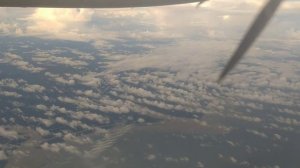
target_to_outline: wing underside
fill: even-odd
[[[199,2],[199,0],[145,0],[0,0],[0,6],[3,7],[36,7],[57,8],[115,8],[136,7],[161,6],[165,5],[180,4],[196,2]]]

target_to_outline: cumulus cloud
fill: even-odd
[[[5,87],[15,88],[19,87],[18,81],[17,83],[15,80],[11,79],[2,79],[0,82],[0,86]]]
[[[43,150],[47,150],[53,152],[58,152],[62,151],[74,154],[80,154],[80,151],[75,147],[71,145],[68,145],[64,143],[54,143],[50,144],[46,142],[40,145],[42,146],[40,146]]]
[[[150,161],[155,160],[156,159],[156,155],[152,154],[148,154],[150,155],[146,156],[146,159]]]
[[[59,83],[71,85],[73,85],[76,83],[81,84],[86,86],[99,87],[101,84],[101,80],[100,78],[101,74],[99,73],[93,72],[89,72],[82,74],[64,74],[64,76],[56,74],[54,74],[50,72],[46,72],[45,75],[49,77]]]
[[[72,133],[68,133],[64,135],[63,139],[67,142],[74,142],[80,144],[87,144],[92,143],[92,141],[89,137],[83,136],[79,137],[72,134]]]
[[[24,91],[34,93],[39,92],[43,92],[45,89],[46,88],[40,85],[26,85],[23,89]]]
[[[11,53],[4,53],[4,63],[7,63],[12,65],[22,70],[28,71],[33,73],[37,73],[42,71],[45,69],[38,67],[37,67],[24,60],[21,56]]]
[[[50,132],[49,131],[44,129],[40,127],[37,127],[36,130],[41,136],[46,136],[50,134]]]
[[[1,150],[0,153],[0,161],[7,160],[8,158],[8,157],[5,152]]]
[[[37,84],[28,84],[28,82],[22,79],[18,80],[10,79],[4,79],[0,80],[0,87],[6,87],[11,88],[16,90],[18,89],[22,90],[26,92],[33,93],[40,93],[44,91],[45,89],[45,87]],[[13,96],[14,95],[16,97],[21,97],[14,94],[10,94],[6,93],[5,95],[9,95]]]
[[[16,131],[7,129],[3,127],[0,127],[0,136],[5,138],[12,139],[17,139],[18,137],[18,133]]]
[[[61,36],[66,38],[71,37],[72,37],[79,39],[80,37],[79,27],[81,26],[83,22],[85,22],[89,21],[93,13],[93,10],[78,9],[49,9],[37,8],[33,13],[25,18],[29,25],[26,29],[27,33],[32,34],[43,34],[45,35],[49,34],[56,35],[56,38],[59,38]],[[51,27],[51,29],[48,28]]]
[[[251,130],[247,129],[246,131],[253,134],[262,138],[268,138],[268,137],[265,133],[257,131],[258,130]]]
[[[63,65],[73,67],[79,67],[86,66],[87,64],[87,63],[81,60],[76,60],[70,57],[60,56],[50,55],[52,54],[41,52],[37,52],[36,54],[35,52],[35,57],[32,58],[32,60],[40,64],[43,63],[54,63]]]
[[[5,91],[0,91],[0,95],[9,97],[13,97],[17,98],[22,97],[22,95],[15,92]]]

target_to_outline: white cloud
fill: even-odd
[[[38,67],[37,67],[24,60],[21,56],[11,53],[4,53],[4,63],[7,63],[17,67],[18,68],[22,70],[25,70],[33,73],[37,73],[42,71],[45,69]]]
[[[37,132],[42,136],[46,136],[50,134],[50,132],[49,131],[44,129],[40,127],[38,127],[36,128],[36,132]]]
[[[14,34],[19,35],[23,34],[23,30],[21,29],[19,25],[15,24],[3,23],[0,22],[0,32],[3,34]]]
[[[279,116],[280,117],[275,117],[275,121],[277,121],[279,123],[284,124],[290,126],[300,126],[300,122],[299,120],[294,118],[290,118]]]
[[[79,136],[81,137],[76,136],[71,133],[68,133],[64,135],[63,139],[67,142],[74,142],[80,144],[88,144],[92,142],[92,141],[89,137],[83,136]]]
[[[82,90],[77,90],[75,93],[79,95],[83,95],[89,97],[95,98],[99,98],[101,96],[98,92],[97,94],[96,91],[90,90],[80,91]]]
[[[83,74],[64,74],[63,76],[61,75],[55,74],[48,72],[46,72],[45,75],[51,78],[57,82],[64,84],[73,85],[76,83],[81,84],[86,86],[95,87],[99,87],[101,84],[101,78],[100,80],[101,75],[100,73],[92,72],[87,72]]]
[[[196,167],[199,168],[204,168],[205,167],[203,163],[200,161],[198,161]]]
[[[13,130],[9,130],[3,127],[0,127],[0,136],[5,138],[12,139],[18,139],[18,133],[17,132]]]
[[[146,158],[147,160],[151,161],[156,159],[156,156],[153,154],[149,154]]]
[[[66,79],[63,77],[59,75],[50,73],[51,72],[46,72],[45,75],[46,76],[51,78],[57,82],[62,84],[73,85],[75,84],[75,80],[71,79]]]
[[[253,134],[262,138],[268,138],[268,137],[265,133],[257,131],[258,130],[253,130],[247,129],[246,131]]]
[[[76,60],[71,57],[58,56],[52,55],[48,53],[42,52],[37,52],[33,58],[32,56],[32,60],[40,64],[45,63],[49,63],[49,62],[58,64],[73,67],[80,67],[88,65],[86,64],[88,63],[81,60]]]
[[[229,160],[233,163],[237,163],[238,161],[235,157],[231,156],[230,155]]]
[[[38,110],[47,111],[48,109],[48,107],[42,104],[38,104],[40,105],[36,105],[36,107]]]
[[[99,114],[92,113],[87,111],[83,112],[75,112],[69,115],[73,116],[71,117],[74,118],[79,119],[79,120],[83,119],[87,119],[91,121],[96,121],[101,124],[105,124],[109,123],[109,118],[103,116]]]
[[[11,79],[2,79],[0,82],[0,86],[4,86],[12,88],[18,88],[19,85],[15,80]]]
[[[54,143],[50,144],[46,142],[44,143],[40,146],[40,147],[45,150],[47,150],[53,152],[58,152],[63,151],[73,154],[80,154],[80,151],[75,147],[71,145],[68,145],[64,143]]]
[[[33,93],[38,92],[40,93],[44,91],[45,89],[46,88],[40,85],[26,85],[23,89],[24,91]]]
[[[23,96],[15,92],[5,91],[0,90],[0,95],[6,96],[9,97],[13,97],[18,98]]]
[[[65,125],[68,125],[69,122],[68,121],[61,117],[56,117],[55,120],[57,123]]]
[[[282,136],[278,134],[275,134],[273,135],[276,140],[281,140],[282,138]]]
[[[51,34],[55,36],[57,38],[66,38],[79,39],[80,35],[79,28],[82,27],[82,23],[89,21],[93,13],[94,13],[93,10],[81,9],[55,9],[37,8],[33,13],[25,18],[24,19],[28,22],[28,26],[26,29],[26,33],[31,34],[44,35]]]

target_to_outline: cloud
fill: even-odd
[[[0,79],[0,87],[6,87],[11,88],[17,90],[22,90],[26,92],[33,93],[42,93],[45,89],[45,87],[37,84],[28,84],[27,81],[23,80],[6,79],[2,79],[1,81]],[[1,93],[8,96],[21,97],[21,95],[16,94],[18,93],[13,93],[9,94],[9,92],[5,91],[8,93]]]
[[[0,23],[0,32],[3,34],[8,34],[6,35],[13,34],[19,35],[23,34],[23,30],[19,27],[20,26],[16,24]]]
[[[54,74],[49,72],[45,72],[45,76],[50,77],[50,79],[52,79],[57,82],[62,84],[73,85],[75,84],[75,80],[73,79],[66,79],[63,77],[57,74]]]
[[[92,143],[92,141],[89,137],[83,136],[79,136],[81,137],[76,136],[71,133],[68,133],[64,135],[63,139],[67,142],[74,142],[80,144],[88,144]]]
[[[72,85],[76,84],[74,83],[81,84],[86,86],[99,87],[101,84],[101,80],[100,78],[101,74],[96,72],[87,72],[83,74],[64,74],[64,76],[56,74],[54,74],[50,72],[47,72],[44,74],[57,82],[64,84]]]
[[[33,73],[37,73],[42,71],[45,69],[38,67],[37,67],[24,60],[21,56],[11,53],[4,53],[4,63],[7,63],[16,67],[22,70],[28,71]]]
[[[8,157],[5,152],[1,150],[0,153],[0,161],[7,160],[8,158]]]
[[[17,98],[22,97],[22,95],[17,93],[17,92],[3,91],[0,90],[0,95],[9,97],[13,97]]]
[[[300,126],[300,121],[297,119],[285,117],[279,116],[280,117],[275,117],[275,120],[279,123],[284,124],[290,126]]]
[[[223,55],[222,53],[229,51],[230,47],[219,44],[223,42],[219,42],[216,41],[212,42],[208,41],[204,42],[197,42],[183,41],[177,43],[176,46],[165,46],[162,48],[158,48],[152,51],[151,54],[146,54],[142,56],[134,56],[111,63],[107,66],[109,71],[113,71],[138,70],[145,68],[156,68],[168,70],[173,70],[180,73],[184,74],[193,72],[198,71],[204,74],[209,70],[211,74],[211,69],[217,66],[216,64],[219,56]],[[213,46],[221,46],[217,48]]]
[[[17,88],[19,87],[19,84],[13,79],[2,79],[0,82],[0,86],[4,87]]]
[[[36,105],[36,107],[38,110],[47,111],[48,109],[48,107],[42,104],[38,104],[40,105]]]
[[[195,4],[180,5],[169,7],[170,6],[163,7],[112,9],[60,9],[42,8],[24,9],[12,12],[8,12],[8,8],[2,8],[0,12],[3,22],[0,24],[4,32],[15,34],[31,35],[43,37],[78,40],[82,40],[86,41],[93,40],[100,42],[113,36],[130,36],[154,38],[165,37],[163,38],[182,37],[187,35],[192,36],[196,34],[206,35],[206,32],[216,32],[210,34],[222,34],[229,31],[231,35],[236,33],[235,25],[246,25],[250,20],[244,18],[250,18],[247,13],[252,13],[257,12],[259,7],[263,5],[266,1],[254,0],[245,0],[237,1],[231,0],[225,1],[221,0],[207,1],[199,10],[194,10]],[[287,12],[296,11],[300,8],[299,2],[293,1],[287,1],[282,6],[281,13],[287,11]],[[139,29],[132,31],[126,31],[125,27],[135,28],[131,24],[137,24],[149,29],[149,32]],[[232,16],[230,23],[233,27],[229,27],[222,21],[224,17],[219,16]],[[18,24],[12,24],[4,21],[13,17]],[[120,27],[118,23],[122,23],[123,31],[119,32],[110,31]],[[98,20],[106,22],[106,24],[99,24]],[[226,36],[227,38],[236,36]],[[117,23],[112,20],[118,20]],[[275,27],[278,30],[280,26]],[[179,13],[182,15],[177,15]]]
[[[45,89],[46,88],[40,85],[26,85],[23,89],[24,91],[32,93],[36,93],[36,92],[40,93],[44,91]]]
[[[58,56],[52,55],[48,53],[41,52],[37,52],[33,58],[32,56],[32,60],[40,64],[44,63],[45,64],[54,63],[71,67],[82,67],[87,65],[87,62],[85,62],[81,60],[76,60],[71,57]]]
[[[268,137],[265,133],[257,131],[258,130],[253,130],[247,129],[246,131],[255,135],[262,138],[268,138]]]
[[[235,157],[231,156],[230,155],[229,160],[233,163],[237,163],[238,161]]]
[[[80,153],[80,151],[75,147],[71,145],[68,145],[64,143],[54,143],[50,144],[46,142],[44,143],[40,146],[43,150],[47,150],[53,152],[57,152],[55,153],[63,151],[66,152],[73,154],[75,154],[79,155]]]
[[[63,118],[61,117],[56,117],[55,120],[57,123],[64,125],[68,125],[69,122]]]
[[[92,113],[87,111],[85,112],[75,112],[69,115],[73,116],[71,117],[73,118],[81,120],[82,119],[87,119],[91,121],[95,121],[99,123],[100,124],[108,124],[110,120],[109,119],[109,118],[102,116],[103,115]]]
[[[77,9],[65,9],[37,8],[31,15],[26,18],[24,18],[28,23],[29,26],[26,29],[27,33],[32,34],[45,34],[49,33],[54,35],[58,38],[60,36],[67,38],[65,37],[71,37],[79,33],[78,31],[81,26],[83,22],[85,22],[89,21],[93,13],[93,10]]]
[[[4,127],[0,127],[0,137],[2,137],[10,139],[18,139],[18,133],[16,131],[12,130],[5,129]]]
[[[38,132],[41,136],[46,136],[50,134],[50,132],[49,131],[44,129],[40,127],[38,127],[35,129],[37,133]]]
[[[77,90],[75,93],[79,95],[83,95],[89,97],[95,98],[99,98],[101,95],[100,94],[95,92],[96,91],[90,90],[84,90],[86,91]]]
[[[198,161],[196,167],[200,168],[204,168],[206,166],[200,161]]]
[[[157,159],[155,158],[157,157],[153,154],[148,154],[150,155],[146,156],[146,159],[150,161]]]

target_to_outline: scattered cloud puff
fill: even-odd
[[[146,156],[146,159],[150,161],[155,160],[156,159],[156,155],[152,154],[148,154],[150,155]]]
[[[80,153],[76,147],[69,145],[68,145],[64,143],[56,143],[50,144],[46,142],[44,143],[40,146],[42,149],[47,150],[53,152],[60,152],[62,151],[74,154],[80,154]]]
[[[20,56],[12,53],[4,53],[3,56],[3,62],[1,63],[7,63],[18,68],[19,69],[27,71],[34,73],[42,72],[44,69],[33,65],[26,61]]]
[[[18,139],[18,134],[15,130],[11,130],[4,128],[6,127],[1,126],[0,129],[0,137],[3,137],[9,139]]]
[[[92,139],[91,141],[90,137],[83,136],[79,137],[72,134],[72,133],[68,133],[64,135],[63,139],[67,142],[74,142],[80,144],[87,144],[92,143]]]
[[[21,90],[25,92],[32,93],[43,93],[41,92],[45,91],[45,87],[37,84],[30,84],[26,81],[21,79],[20,80],[16,80],[7,78],[8,79],[4,79],[0,80],[0,87],[5,88],[9,88],[19,90]],[[17,97],[21,97],[21,95],[19,96],[15,96]],[[15,93],[14,95],[16,95]]]
[[[95,72],[88,72],[84,74],[66,74],[63,76],[56,74],[50,73],[52,72],[47,72],[44,74],[57,82],[64,84],[70,85],[74,85],[76,83],[81,84],[86,86],[99,87],[101,84],[100,74]]]
[[[18,98],[23,96],[15,92],[4,91],[0,91],[0,95],[8,97],[13,97]]]
[[[251,130],[247,129],[246,131],[253,134],[262,138],[268,138],[268,137],[265,133],[257,131],[258,130]]]
[[[57,56],[46,53],[40,52],[34,54],[37,54],[33,57],[32,58],[33,61],[39,63],[39,64],[46,63],[52,63],[64,65],[72,67],[80,67],[88,65],[86,64],[88,63],[81,60],[76,60],[72,59],[72,57]]]
[[[8,157],[5,153],[5,152],[1,150],[0,153],[0,161],[7,160],[8,158]]]
[[[50,134],[50,132],[49,131],[44,129],[40,127],[38,127],[36,128],[36,132],[37,132],[42,136],[46,136]]]
[[[234,157],[232,156],[228,159],[233,163],[237,163],[239,161]]]
[[[32,93],[40,93],[44,91],[45,89],[46,88],[40,85],[25,85],[25,87],[23,89],[24,91]]]

